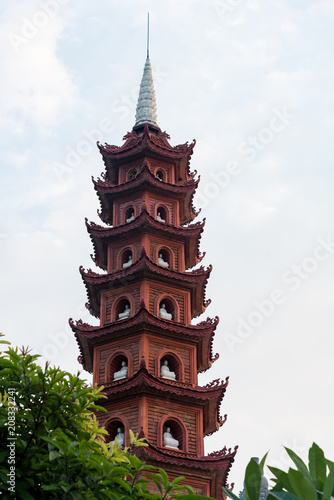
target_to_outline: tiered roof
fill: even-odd
[[[133,376],[121,381],[113,382],[105,387],[104,394],[114,402],[119,398],[123,398],[125,392],[129,399],[132,395],[148,394],[161,396],[164,393],[168,393],[169,402],[173,400],[180,402],[180,398],[183,403],[193,403],[195,398],[198,405],[204,408],[204,416],[203,423],[204,435],[209,435],[216,431],[225,423],[227,416],[220,417],[220,405],[224,396],[228,382],[228,376],[225,381],[217,379],[203,387],[178,382],[174,383],[165,379],[156,377],[149,373],[143,359],[139,370]]]
[[[124,136],[123,140],[125,140],[124,144],[120,146],[97,143],[99,149],[106,167],[107,178],[111,182],[116,184],[118,177],[118,166],[124,163],[130,159],[134,161],[137,158],[147,157],[172,161],[175,166],[176,178],[185,179],[194,177],[195,173],[190,172],[190,158],[196,143],[195,139],[191,144],[186,143],[181,145],[171,146],[168,140],[170,137],[166,132],[162,132],[159,128],[154,128],[147,123],[143,127],[135,128]]]
[[[79,268],[86,288],[88,300],[88,308],[92,315],[99,318],[100,314],[101,293],[115,287],[124,282],[124,278],[131,276],[133,284],[136,280],[140,281],[144,278],[146,278],[166,284],[178,287],[181,280],[183,288],[191,292],[191,307],[192,317],[195,317],[203,313],[212,300],[205,300],[207,282],[212,269],[212,265],[206,269],[202,266],[198,269],[183,273],[163,268],[150,260],[143,249],[142,254],[139,260],[126,269],[119,270],[109,274],[98,274],[89,269],[88,271],[84,271],[83,267]]]
[[[200,178],[196,180],[192,178],[182,184],[177,185],[157,179],[152,173],[150,169],[150,161],[145,158],[137,176],[129,181],[116,185],[104,179],[99,178],[96,180],[92,178],[95,189],[99,197],[101,208],[100,216],[103,222],[111,223],[113,219],[113,202],[125,194],[130,195],[137,193],[149,188],[151,192],[177,199],[180,201],[180,225],[185,224],[192,221],[198,214],[193,206],[193,198],[199,182]]]
[[[177,323],[164,320],[153,315],[143,306],[142,306],[137,313],[133,316],[120,322],[115,322],[105,326],[93,326],[83,322],[81,320],[74,322],[71,318],[69,322],[75,336],[79,347],[80,353],[79,357],[84,369],[91,373],[93,370],[93,361],[94,347],[119,338],[137,334],[144,331],[178,339],[186,339],[191,342],[197,344],[197,367],[199,372],[205,371],[218,359],[219,355],[213,353],[213,342],[215,331],[219,321],[218,317],[211,319],[209,318],[195,325],[182,325]]]
[[[160,222],[150,216],[143,202],[141,214],[131,222],[115,227],[104,227],[94,223],[85,219],[87,229],[92,241],[94,249],[94,254],[92,258],[95,264],[102,269],[107,269],[107,253],[108,245],[112,242],[130,238],[139,234],[150,234],[167,238],[171,240],[184,242],[185,248],[185,264],[186,268],[191,268],[201,261],[205,254],[200,252],[199,247],[200,239],[205,223],[205,219],[201,222],[182,227],[176,227],[170,224]]]

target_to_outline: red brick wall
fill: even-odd
[[[117,352],[122,351],[126,351],[130,353],[132,357],[132,373],[135,373],[139,368],[139,348],[140,338],[141,337],[137,336],[119,340],[115,342],[106,344],[100,349],[99,357],[98,370],[98,380],[94,381],[101,385],[106,384],[106,365],[110,356]]]
[[[176,403],[176,402],[168,400],[167,393],[165,399],[151,398],[147,398],[149,421],[148,440],[154,444],[158,445],[158,431],[159,423],[167,414],[170,415],[174,415],[182,421],[188,432],[188,452],[196,454],[197,450],[197,443],[196,436],[201,433],[197,428],[197,420],[196,416],[199,410],[189,405]],[[168,418],[172,420],[171,416]]]
[[[159,373],[155,374],[156,368],[156,359],[162,351],[167,351],[175,352],[181,359],[183,363],[184,373],[184,378],[183,382],[190,383],[192,382],[191,377],[191,371],[190,367],[191,361],[191,348],[186,344],[182,345],[181,343],[176,341],[172,339],[164,339],[160,338],[158,339],[150,335],[149,340],[149,369],[151,373],[157,376],[161,375]]]

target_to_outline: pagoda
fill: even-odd
[[[209,319],[192,325],[192,320],[203,313],[210,302],[206,297],[206,285],[212,269],[198,266],[203,256],[198,248],[205,221],[192,223],[198,214],[192,203],[199,180],[189,166],[195,143],[170,146],[168,134],[161,131],[157,123],[156,103],[149,55],[145,64],[136,113],[136,122],[131,132],[125,135],[123,145],[117,146],[97,144],[106,168],[101,178],[92,180],[101,205],[99,214],[104,226],[86,220],[86,226],[94,247],[93,262],[105,273],[97,273],[79,268],[89,297],[87,307],[92,315],[100,319],[100,326],[92,326],[82,322],[70,320],[80,351],[79,359],[84,369],[93,374],[93,384],[104,385],[107,398],[101,402],[108,412],[98,414],[99,423],[107,429],[110,441],[117,439],[119,446],[129,446],[129,429],[145,438],[148,446],[137,448],[135,452],[145,462],[164,469],[172,480],[181,475],[185,476],[185,484],[191,485],[199,494],[223,499],[222,487],[227,485],[227,477],[237,450],[224,449],[204,455],[204,437],[216,432],[226,421],[220,414],[220,406],[228,384],[228,377],[224,380],[217,379],[205,386],[198,386],[198,373],[206,371],[219,356],[213,355],[212,344],[219,318]]]

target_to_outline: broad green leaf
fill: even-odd
[[[278,499],[279,500],[299,500],[299,498],[291,493],[282,491],[283,492],[270,491],[268,496],[267,499],[268,500]]]
[[[288,475],[292,487],[293,487],[294,491],[298,497],[302,500],[317,500],[317,495],[316,490],[312,482],[299,470],[289,469]]]
[[[246,469],[245,476],[245,488],[246,496],[247,500],[259,500],[260,492],[261,480],[262,476],[259,465],[254,459],[251,459]]]
[[[333,495],[334,497],[334,470],[331,470],[329,474],[324,483],[323,492],[323,500],[330,500]]]
[[[280,483],[284,485],[284,487],[288,492],[293,493],[293,489],[290,483],[289,476],[288,478],[288,473],[285,472],[280,469],[274,467],[268,466],[268,468],[276,477]]]
[[[331,471],[334,470],[334,462],[331,461],[327,459],[325,459],[327,465]]]
[[[58,451],[54,450],[49,452],[49,460],[52,461],[57,458],[61,457],[62,456]]]
[[[235,494],[224,487],[222,488],[224,493],[230,498],[234,500],[240,500],[238,496],[235,495]]]
[[[303,476],[308,478],[311,483],[312,483],[312,478],[307,468],[307,467],[300,457],[292,450],[286,447],[285,448],[285,449],[296,466],[299,472],[300,471],[303,475]]]
[[[316,482],[318,489],[322,489],[326,476],[326,464],[323,450],[315,443],[313,443],[309,451],[309,468],[312,479]]]
[[[269,452],[267,452],[264,456],[260,462],[259,466],[260,468],[261,473],[263,476],[264,465]]]

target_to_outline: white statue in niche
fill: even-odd
[[[118,320],[122,320],[127,318],[130,317],[130,308],[128,304],[126,304],[125,307],[124,311],[120,313],[119,312],[118,319]]]
[[[176,380],[176,374],[170,370],[168,364],[168,360],[164,360],[162,365],[161,366],[161,377],[164,378],[172,380]]]
[[[158,171],[156,174],[156,178],[161,181],[163,180],[160,173]]]
[[[161,253],[159,253],[158,260],[158,264],[163,267],[168,268],[169,266],[168,262],[164,261],[163,257]]]
[[[117,430],[117,434],[116,435],[118,447],[123,447],[124,445],[124,431],[120,426]],[[115,444],[115,440],[114,441],[113,439],[112,444]]]
[[[128,367],[125,361],[122,361],[121,365],[121,369],[118,371],[114,373],[114,380],[118,380],[126,378],[128,373]]]
[[[132,209],[132,211],[129,218],[126,219],[126,223],[129,223],[134,220],[135,216],[134,217],[134,212]]]
[[[128,261],[124,263],[122,267],[125,268],[130,267],[132,264],[132,254],[130,254],[128,258]]]
[[[167,426],[166,430],[163,435],[163,446],[168,447],[175,449],[179,449],[179,441],[174,438],[173,437],[170,431],[170,428],[168,427]]]
[[[167,306],[163,303],[162,302],[159,312],[159,314],[161,318],[169,320],[172,320],[172,314],[167,312],[166,307]]]
[[[161,222],[167,222],[162,218],[161,214],[160,210],[159,212],[158,210],[156,219]]]

